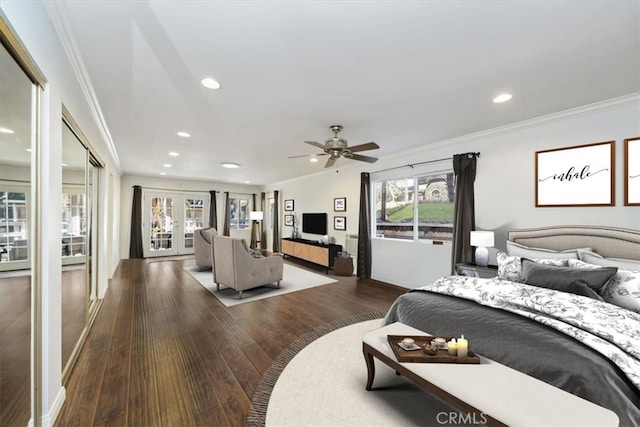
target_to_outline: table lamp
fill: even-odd
[[[250,211],[249,218],[252,222],[251,243],[251,247],[255,248],[259,245],[262,250],[261,238],[261,234],[260,221],[262,221],[264,216],[262,211]]]
[[[476,265],[485,267],[488,266],[489,256],[489,252],[487,248],[494,246],[494,232],[490,231],[471,231],[470,236],[470,245],[476,247],[475,254],[475,261]]]

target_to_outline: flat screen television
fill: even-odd
[[[327,234],[327,213],[302,213],[302,229],[303,233],[323,235]]]

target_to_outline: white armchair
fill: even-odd
[[[276,282],[278,288],[283,277],[283,259],[278,255],[256,258],[250,253],[243,239],[220,236],[214,236],[213,240],[214,262],[214,281],[219,291],[221,285],[235,289],[239,294],[241,300],[244,290]]]

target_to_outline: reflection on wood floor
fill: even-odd
[[[0,426],[27,426],[30,418],[30,389],[31,301],[31,276],[29,270],[0,273]],[[62,361],[63,367],[69,357],[75,344],[83,329],[85,321],[86,288],[85,269],[76,267],[64,267],[62,274],[62,317],[63,321],[62,338]]]
[[[17,272],[5,273],[0,273],[0,425],[15,426],[26,426],[30,418],[30,351],[31,329],[31,276],[29,270],[21,275]]]
[[[357,281],[355,277],[331,276],[337,283],[229,307],[223,305],[182,268],[188,261],[150,262],[132,259],[122,261],[115,274],[67,385],[67,398],[55,426],[196,426],[244,426],[250,401],[263,373],[287,345],[313,328],[353,314],[384,310],[405,290],[374,282]]]

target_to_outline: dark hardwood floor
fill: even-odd
[[[250,401],[263,373],[282,350],[295,339],[317,326],[354,314],[387,309],[394,300],[407,290],[379,283],[357,281],[355,277],[331,276],[340,282],[227,308],[182,269],[193,260],[150,262],[143,260],[123,260],[115,274],[90,333],[66,387],[66,400],[55,426],[244,426]]]

